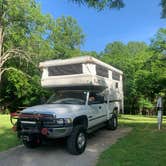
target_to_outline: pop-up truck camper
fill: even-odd
[[[41,62],[39,66],[42,71],[41,85],[45,88],[50,88],[54,93],[50,98],[46,104],[39,105],[24,109],[20,114],[15,127],[16,127],[18,134],[26,147],[35,147],[41,144],[45,140],[60,138],[66,138],[67,150],[72,154],[78,155],[84,152],[87,140],[87,134],[97,129],[105,126],[109,129],[114,130],[117,128],[118,122],[117,115],[119,112],[123,113],[123,84],[122,80],[123,73],[122,71],[103,62],[93,57],[87,56],[82,56],[69,59],[59,60],[52,60]]]

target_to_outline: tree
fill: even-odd
[[[94,8],[98,10],[102,10],[106,8],[110,9],[115,8],[120,9],[124,7],[125,5],[124,0],[69,0],[80,5],[88,5],[86,6]],[[166,0],[161,0],[160,4],[162,8],[161,18],[166,18]]]
[[[47,22],[48,19],[49,21],[49,16],[45,16],[41,14],[40,8],[36,3],[34,0],[0,0],[0,8],[1,6],[0,13],[0,83],[1,81],[1,77],[4,72],[4,71],[9,70],[14,68],[5,66],[6,63],[9,59],[14,58],[19,58],[24,59],[27,61],[31,61],[31,57],[32,51],[34,56],[36,52],[33,50],[37,50],[38,46],[32,45],[33,41],[37,43],[38,45],[37,41],[44,41],[43,38],[44,34],[46,34],[47,30],[45,26]]]
[[[154,106],[153,105],[151,102],[151,101],[148,100],[148,98],[145,98],[142,96],[141,95],[138,101],[139,106],[140,110],[140,113],[144,114],[148,113],[146,111],[147,109],[149,114],[150,113],[149,110],[153,109]]]
[[[161,5],[162,9],[161,18],[166,18],[166,0],[161,0]]]
[[[123,0],[71,0],[71,1],[80,5],[83,4],[84,6],[84,4],[88,6],[88,7],[92,7],[99,10],[102,10],[107,7],[108,8],[110,9],[115,8],[119,9],[124,7],[124,5]]]
[[[105,56],[101,56],[103,61],[104,61],[113,65],[114,66],[124,70],[127,58],[126,60],[126,58],[128,53],[127,50],[126,45],[119,41],[116,41],[112,43],[108,43],[105,48],[103,53],[104,55]]]
[[[0,105],[5,105],[15,111],[19,106],[28,106],[40,103],[42,96],[46,96],[50,92],[43,89],[40,84],[40,72],[38,68],[39,62],[44,60],[77,56],[80,54],[80,46],[84,41],[84,35],[76,20],[71,17],[62,17],[55,20],[49,15],[42,15],[40,7],[35,0],[0,0],[1,4],[0,17],[1,42],[0,44],[1,48],[0,55],[0,77],[4,73],[2,80],[0,83]]]
[[[139,98],[139,96],[143,93],[140,89],[138,92],[136,81],[136,78],[137,72],[144,68],[145,63],[152,55],[151,51],[148,50],[148,46],[145,43],[141,42],[130,42],[126,45],[121,42],[114,42],[106,45],[104,51],[101,56],[102,60],[120,69],[124,72],[123,79],[124,77],[124,85],[125,105],[125,111],[129,113],[137,113],[137,111],[139,106],[137,102],[136,102]],[[144,86],[144,83],[141,83],[142,86]]]
[[[54,21],[50,29],[50,34],[48,35],[48,39],[54,55],[54,58],[65,58],[74,56],[78,56],[80,53],[80,46],[83,44],[85,36],[84,35],[76,20],[69,16],[67,17],[61,16],[63,17],[58,18],[55,22]]]
[[[49,90],[48,92],[41,87],[40,84],[40,76],[38,75],[28,77],[21,71],[16,69],[14,70],[9,71],[11,72],[6,72],[3,81],[4,84],[2,85],[3,87],[1,91],[1,95],[3,96],[1,103],[3,103],[3,105],[5,105],[12,111],[14,111],[18,109],[18,107],[33,105],[41,103],[41,100],[42,96],[47,96],[48,93],[49,95]]]
[[[161,53],[166,54],[166,29],[164,28],[160,28],[152,39],[151,42],[150,48],[157,53]]]

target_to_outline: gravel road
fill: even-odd
[[[0,166],[95,166],[98,158],[101,152],[113,144],[120,138],[124,136],[131,131],[131,128],[118,128],[118,129],[114,131],[110,131],[105,129],[102,129],[88,136],[88,144],[85,152],[79,156],[75,156],[70,154],[66,151],[64,142],[58,142],[47,145],[44,145],[38,148],[34,149],[28,149],[21,145],[4,152],[0,152]]]

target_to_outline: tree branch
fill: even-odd
[[[16,49],[12,49],[5,52],[1,57],[0,67],[2,67],[6,61],[10,59],[16,57],[20,57],[18,58],[24,59],[28,62],[34,63],[31,61],[31,57],[24,51],[17,48]],[[25,55],[23,57],[21,56],[20,55],[20,54]]]
[[[7,68],[3,68],[0,72],[0,77],[1,77],[3,73],[9,70],[18,71],[23,74],[30,78],[31,78],[31,76],[25,73],[20,70],[17,69],[13,67],[9,67]]]

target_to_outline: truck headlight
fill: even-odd
[[[63,119],[64,118],[58,118],[60,119],[56,119],[56,123],[60,125],[67,124],[71,124],[73,122],[71,118],[67,118]]]
[[[73,122],[72,118],[65,118],[67,119],[63,119],[65,120],[65,124],[71,124]]]
[[[64,119],[62,118],[58,119],[56,119],[57,124],[62,125],[64,124]]]

